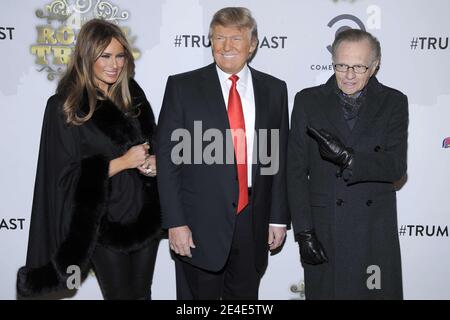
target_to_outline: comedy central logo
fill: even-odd
[[[450,148],[450,137],[448,137],[444,139],[442,144],[442,148]]]
[[[348,29],[355,28],[365,31],[366,29],[362,21],[357,17],[353,15],[349,14],[343,14],[337,16],[333,18],[328,22],[327,27],[332,28],[337,24],[344,23],[344,25],[338,28],[335,32],[336,37],[339,33]],[[326,63],[314,63],[310,65],[310,70],[317,71],[333,71],[333,67],[331,63],[327,61]],[[331,53],[331,45],[329,45],[325,48]],[[347,25],[349,20],[354,26]]]
[[[31,53],[36,57],[35,62],[38,67],[38,72],[47,72],[47,79],[53,80],[64,73],[69,62],[75,45],[77,36],[82,25],[87,21],[94,18],[103,19],[119,25],[122,22],[128,20],[129,16],[129,11],[121,11],[118,7],[107,1],[97,0],[55,0],[49,4],[45,5],[44,9],[38,9],[35,13],[37,17],[46,20],[46,24],[36,26],[37,34],[37,43],[31,46]],[[134,59],[140,58],[140,51],[132,46],[136,37],[131,38],[129,28],[125,27],[121,27],[132,47]]]
[[[381,8],[376,5],[369,5],[366,9],[367,16],[365,17],[362,14],[361,19],[353,14],[341,14],[336,16],[329,20],[326,26],[333,31],[334,29],[334,37],[329,40],[333,40],[339,33],[348,29],[359,29],[364,31],[369,30],[376,30],[381,28]],[[333,71],[333,67],[329,60],[325,62],[321,62],[311,63],[309,66],[311,71]],[[331,43],[325,46],[328,52],[331,53]],[[363,21],[366,17],[365,24]]]
[[[356,25],[358,29],[365,31],[366,31],[366,29],[362,21],[357,17],[353,15],[349,14],[343,14],[335,17],[328,22],[327,27],[332,28],[337,22],[344,21],[352,21],[352,23]],[[336,36],[341,32],[352,28],[351,26],[345,25],[340,27],[336,30],[335,35]],[[327,48],[330,53],[331,53],[331,45],[328,45]]]

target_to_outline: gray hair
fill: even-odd
[[[381,61],[381,48],[380,43],[377,38],[368,32],[358,29],[348,29],[337,34],[331,48],[332,58],[334,62],[335,59],[336,51],[340,44],[345,41],[353,42],[357,42],[361,41],[366,40],[370,43],[372,50],[372,62],[376,60]]]
[[[211,41],[212,36],[213,28],[218,25],[227,27],[231,26],[241,28],[245,28],[249,30],[251,37],[251,41],[258,40],[257,24],[251,13],[249,9],[242,7],[226,7],[216,12],[213,17],[210,24],[208,37]]]

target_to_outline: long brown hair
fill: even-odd
[[[91,118],[99,98],[99,89],[96,84],[93,68],[95,62],[100,56],[114,38],[124,47],[125,63],[117,81],[111,85],[105,97],[110,100],[121,109],[125,111],[129,109],[131,104],[131,98],[129,90],[129,80],[134,74],[135,65],[130,45],[122,31],[118,26],[106,21],[99,19],[92,19],[83,25],[78,35],[74,52],[66,72],[59,83],[56,92],[65,98],[63,109],[67,124],[81,125]],[[80,115],[79,110],[85,91],[86,90],[89,107],[89,113]]]

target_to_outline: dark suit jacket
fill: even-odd
[[[175,129],[182,128],[192,136],[192,144],[188,143],[192,162],[194,162],[194,147],[195,143],[194,122],[201,121],[203,132],[208,129],[218,129],[225,138],[225,130],[229,128],[228,116],[215,64],[212,64],[200,69],[169,77],[167,83],[164,99],[158,123],[157,136],[158,183],[162,210],[163,228],[188,225],[192,232],[196,248],[192,250],[193,257],[184,259],[196,266],[213,271],[218,271],[225,265],[230,249],[236,216],[236,206],[238,199],[238,184],[235,164],[174,164],[171,159],[172,148],[180,142],[171,140],[171,135]],[[258,270],[263,270],[267,263],[268,248],[267,241],[269,223],[289,224],[285,174],[285,158],[287,145],[288,125],[287,90],[285,82],[250,68],[254,87],[255,105],[255,129],[279,129],[279,141],[275,141],[279,148],[279,169],[276,175],[260,175],[262,165],[258,156],[258,163],[253,165],[252,200],[253,233]],[[212,142],[205,141],[200,143],[202,150]],[[269,136],[269,150],[271,141]]]
[[[352,131],[344,120],[342,108],[335,93],[336,81],[333,75],[326,84],[303,90],[296,95],[291,121],[291,129],[289,137],[287,174],[289,203],[295,233],[308,229],[314,229],[329,258],[329,263],[314,266],[304,264],[307,298],[336,299],[363,299],[380,298],[393,299],[402,297],[402,290],[400,252],[397,226],[396,195],[393,183],[405,176],[407,165],[406,159],[407,147],[408,103],[405,94],[380,84],[374,76],[369,80],[366,101],[361,108],[357,122]],[[332,163],[321,158],[316,141],[306,133],[306,125],[326,130],[336,135],[345,145],[354,149],[354,164],[351,177],[347,179],[337,174],[337,167]],[[366,283],[369,276],[366,269],[372,265],[380,266],[381,273],[381,290],[368,290]]]

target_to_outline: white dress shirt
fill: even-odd
[[[243,69],[238,73],[236,74],[239,78],[236,86],[241,100],[243,111],[245,124],[247,155],[248,184],[248,188],[252,186],[252,178],[253,148],[255,128],[255,104],[253,84],[251,73],[247,65],[245,65]],[[216,67],[220,82],[224,99],[225,105],[228,109],[228,101],[229,93],[232,83],[232,81],[228,79],[231,75],[224,72],[216,64]]]
[[[240,96],[244,115],[245,127],[247,146],[247,153],[248,187],[252,187],[252,174],[253,154],[253,149],[255,129],[255,103],[253,82],[250,70],[246,64],[243,69],[236,74],[239,78],[236,85],[238,92]],[[232,83],[232,82],[229,78],[232,74],[227,74],[216,65],[218,75],[223,95],[226,108],[228,108],[228,101],[229,93]],[[286,224],[275,224],[271,223],[270,225],[276,227],[286,227]],[[250,158],[252,161],[249,161]]]

